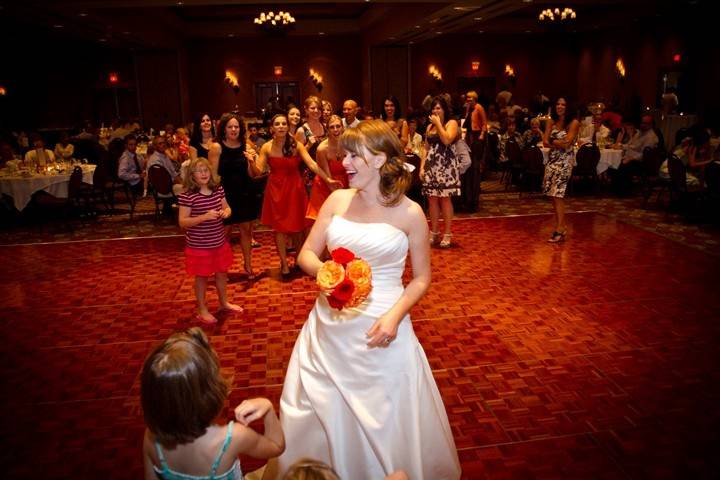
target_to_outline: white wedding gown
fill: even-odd
[[[396,339],[386,348],[368,348],[366,333],[376,320],[393,306],[403,291],[402,278],[408,247],[408,238],[404,232],[386,223],[356,223],[335,215],[327,229],[327,242],[329,251],[342,246],[369,262],[372,268],[373,288],[369,298],[357,308],[340,311],[332,309],[320,294],[297,339],[287,371],[280,405],[282,426],[288,446],[276,465],[269,464],[266,477],[283,472],[300,457],[308,457],[329,463],[343,480],[380,479],[396,470],[403,469],[412,480],[433,479],[456,479],[460,477],[460,467],[454,442],[444,406],[424,352],[415,334],[408,314],[400,323]]]

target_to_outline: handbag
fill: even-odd
[[[472,163],[472,161],[470,149],[464,139],[458,138],[453,144],[456,159],[457,163],[457,167],[460,174],[464,174],[468,170]]]

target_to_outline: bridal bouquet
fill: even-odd
[[[317,272],[316,283],[325,291],[331,291],[327,298],[331,307],[338,310],[359,306],[368,296],[372,289],[372,274],[370,266],[367,261],[356,257],[350,250],[340,247],[331,252],[332,259],[325,262]]]

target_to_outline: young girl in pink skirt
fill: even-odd
[[[223,220],[231,215],[231,210],[226,200],[223,188],[220,184],[217,175],[213,173],[208,160],[202,157],[191,161],[185,181],[185,192],[179,196],[179,224],[186,232],[186,244],[185,253],[187,274],[195,275],[195,283],[194,287],[198,305],[197,321],[208,324],[214,324],[218,319],[208,311],[205,299],[207,286],[207,277],[214,275],[221,309],[235,313],[244,311],[240,306],[228,302],[226,291],[227,279],[227,272],[233,260],[232,253],[226,234]]]

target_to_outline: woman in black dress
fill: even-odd
[[[196,118],[194,122],[190,145],[197,150],[197,157],[200,157],[209,159],[209,152],[215,147],[219,152],[220,147],[216,140],[216,134],[212,119],[209,113],[203,113]]]
[[[254,279],[254,273],[252,268],[251,259],[252,226],[259,216],[261,203],[257,195],[257,189],[249,173],[249,167],[246,155],[245,127],[243,118],[234,113],[226,113],[221,118],[218,125],[218,148],[212,147],[209,152],[209,160],[211,165],[221,177],[221,182],[224,188],[227,200],[233,214],[226,221],[227,225],[239,224],[240,230],[240,240],[244,258],[244,267],[249,279]]]

